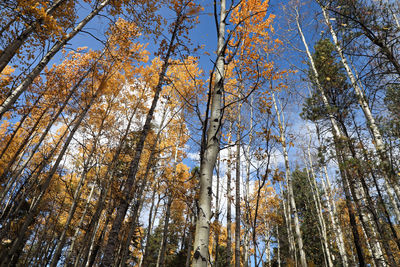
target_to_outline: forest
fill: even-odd
[[[400,266],[400,2],[396,0],[52,0],[0,0],[0,266],[137,267],[299,267]]]

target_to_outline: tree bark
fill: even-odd
[[[241,138],[241,129],[240,131],[241,123],[241,104],[239,104],[238,115],[237,125],[236,156],[236,161],[235,159],[236,166],[235,171],[236,169],[235,194],[235,266],[240,267],[240,250],[241,246],[240,241],[240,223],[241,225],[240,218],[240,193],[241,175],[240,166],[241,160],[240,162]]]
[[[194,254],[192,267],[206,267],[208,262],[208,250],[211,214],[212,182],[213,171],[218,153],[219,153],[220,131],[222,123],[222,97],[224,89],[225,65],[224,59],[225,55],[225,35],[226,13],[226,0],[221,0],[220,13],[218,32],[217,61],[216,61],[214,82],[210,97],[212,98],[210,110],[209,126],[206,137],[204,147],[201,148],[200,181],[200,191],[197,215],[197,220],[194,245]]]
[[[167,238],[168,232],[169,222],[171,211],[171,207],[173,199],[172,196],[168,196],[168,199],[166,209],[164,224],[163,230],[161,243],[159,253],[157,260],[156,267],[164,267],[165,265],[165,257],[167,245]]]
[[[281,112],[278,108],[276,102],[274,93],[272,91],[272,96],[274,107],[276,111],[277,116],[280,135],[280,141],[282,148],[284,158],[285,166],[285,177],[287,185],[288,197],[291,210],[293,214],[294,224],[296,234],[297,242],[300,254],[300,262],[302,267],[307,267],[306,255],[305,254],[302,235],[300,228],[300,224],[293,192],[292,178],[290,172],[288,153],[286,148],[287,144],[286,145],[285,129],[285,125],[284,118],[282,112],[282,120],[281,117]]]
[[[311,145],[309,143],[307,149],[309,168],[305,158],[305,164],[307,176],[309,182],[315,205],[317,213],[318,220],[320,225],[321,233],[321,241],[323,244],[325,253],[326,253],[327,266],[332,267],[333,265],[332,258],[328,242],[327,228],[324,217],[322,211],[322,206],[320,197],[318,187],[316,183],[316,176],[314,172],[311,155],[309,146]]]

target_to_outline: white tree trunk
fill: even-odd
[[[278,267],[281,267],[280,252],[280,248],[279,233],[279,229],[280,228],[276,227],[277,239],[277,257]]]
[[[249,141],[247,145],[247,149],[246,154],[247,152],[246,167],[246,175],[245,192],[244,199],[245,203],[245,207],[248,207],[248,206],[249,200],[249,195],[250,171],[251,161],[250,154],[250,150],[253,138],[253,98],[251,95],[250,106],[250,124]],[[250,239],[250,224],[249,219],[250,221],[249,214],[250,210],[248,208],[244,211],[246,212],[245,223],[244,249],[244,267],[248,267],[249,263],[249,259]]]
[[[241,182],[240,159],[240,154],[241,146],[240,148],[241,140],[241,133],[240,129],[241,125],[241,104],[239,104],[238,111],[237,127],[236,154],[236,161],[235,159],[236,167],[236,172],[235,179],[236,177],[235,186],[235,266],[240,267],[240,250],[241,246],[240,241],[241,240],[240,235],[240,212],[241,214],[240,205],[240,186]]]
[[[306,255],[305,254],[302,235],[300,228],[300,224],[293,192],[292,178],[290,172],[288,153],[286,147],[285,128],[285,124],[283,112],[282,113],[282,120],[281,118],[280,111],[277,106],[275,99],[275,96],[273,92],[271,92],[273,101],[274,107],[276,111],[278,123],[280,134],[280,142],[282,146],[282,150],[284,158],[285,166],[285,175],[287,186],[288,196],[291,210],[293,214],[294,220],[294,224],[297,240],[297,244],[299,249],[300,255],[300,262],[302,267],[307,267]]]
[[[206,267],[208,262],[209,255],[208,251],[210,227],[211,213],[212,183],[213,170],[215,165],[216,159],[219,152],[220,130],[222,122],[222,96],[224,88],[225,64],[224,60],[225,44],[225,34],[226,0],[221,0],[217,51],[217,57],[213,89],[210,97],[212,98],[210,111],[209,126],[206,138],[201,157],[200,172],[200,190],[198,206],[198,213],[196,226],[194,246],[193,267]]]
[[[365,192],[359,180],[355,179],[354,189],[354,193],[355,202],[358,202],[358,211],[360,214],[361,220],[366,236],[367,243],[371,252],[372,257],[374,262],[377,267],[383,266],[387,266],[382,249],[381,245],[378,240],[377,234],[373,225],[373,219],[367,207],[363,204],[366,200]]]
[[[339,223],[338,215],[337,214],[336,205],[334,200],[332,197],[332,192],[328,174],[326,165],[323,166],[325,177],[325,179],[321,177],[321,182],[323,187],[324,193],[326,197],[327,201],[328,210],[331,220],[333,230],[335,234],[336,242],[338,247],[339,253],[341,257],[343,266],[346,267],[349,265],[347,256],[344,243],[343,233]]]
[[[327,266],[331,267],[333,266],[332,257],[329,246],[328,241],[327,228],[324,217],[322,211],[322,206],[318,188],[316,181],[316,176],[314,172],[311,155],[310,150],[308,144],[307,152],[308,156],[308,160],[309,168],[307,165],[306,159],[304,159],[305,163],[306,171],[312,194],[313,194],[313,198],[316,208],[318,220],[320,225],[322,241],[325,253],[326,253]],[[310,177],[310,173],[311,171],[311,175]]]

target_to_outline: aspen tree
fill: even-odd
[[[280,137],[280,141],[282,148],[285,164],[285,177],[287,185],[288,195],[288,199],[292,213],[293,213],[294,225],[296,236],[298,246],[300,254],[300,262],[302,267],[306,267],[307,265],[306,257],[304,249],[302,234],[300,228],[300,224],[298,216],[297,211],[295,200],[293,194],[293,190],[292,179],[290,174],[290,170],[288,154],[286,146],[287,147],[285,134],[286,134],[284,117],[282,112],[282,120],[281,117],[281,112],[278,108],[276,103],[275,98],[274,92],[271,92],[275,110],[276,110],[277,117],[279,128]]]
[[[219,202],[220,200],[219,196],[220,192],[220,155],[219,155],[217,160],[217,164],[216,183],[216,188],[215,207],[215,218],[214,222],[216,226],[217,230],[216,228],[214,236],[215,248],[215,263],[216,267],[218,267],[218,263],[219,255],[218,251],[219,249],[219,243],[220,227],[221,227],[219,222],[220,208]]]
[[[220,12],[218,26],[218,32],[217,59],[215,65],[215,76],[212,80],[211,89],[209,93],[210,103],[210,116],[208,120],[210,124],[205,135],[202,136],[203,142],[201,148],[200,178],[200,194],[199,198],[197,220],[194,244],[194,253],[192,267],[206,267],[208,263],[208,249],[210,228],[211,212],[212,182],[213,171],[219,150],[220,132],[222,121],[222,97],[224,88],[225,66],[225,31],[227,11],[226,8],[226,0],[220,0]],[[217,14],[214,14],[217,18]]]
[[[231,186],[232,161],[231,149],[232,123],[230,120],[230,124],[228,134],[228,159],[226,175],[227,179],[227,194],[226,192],[227,200],[227,218],[226,216],[227,224],[227,245],[226,243],[227,249],[227,262],[230,264],[232,260],[232,236],[231,232],[232,226],[231,228],[232,223],[231,206],[232,205]]]
[[[66,233],[75,213],[80,196],[82,187],[86,180],[89,169],[89,165],[95,152],[96,152],[97,144],[102,133],[104,127],[104,123],[110,111],[110,104],[105,112],[105,116],[102,119],[97,134],[94,138],[91,150],[84,164],[83,171],[80,178],[77,186],[74,193],[74,200],[70,208],[67,220],[64,225],[64,228],[59,238],[50,266],[53,267],[57,266],[57,264],[61,255],[62,249],[65,243],[66,239]]]
[[[100,85],[91,99],[82,112],[78,117],[65,142],[63,147],[58,156],[57,159],[43,183],[40,185],[41,189],[39,195],[32,203],[28,214],[26,219],[21,228],[21,232],[17,239],[13,243],[12,248],[8,251],[7,255],[3,254],[2,259],[3,264],[9,260],[11,261],[12,258],[18,258],[19,255],[14,254],[19,251],[24,244],[24,240],[27,233],[28,227],[32,224],[40,202],[54,175],[68,147],[68,146],[79,127],[86,114],[94,102],[98,95],[104,88],[107,79],[103,78]]]
[[[321,182],[324,192],[324,194],[327,200],[328,211],[330,215],[332,227],[334,232],[340,256],[341,256],[342,263],[344,267],[348,266],[348,259],[344,244],[343,232],[339,223],[337,211],[335,202],[332,195],[332,188],[329,177],[326,164],[324,161],[322,166],[324,173],[323,177],[321,178]],[[318,125],[316,123],[316,129],[319,145],[321,146],[320,134]]]
[[[245,226],[244,249],[244,267],[248,267],[249,262],[250,236],[250,223],[248,203],[249,201],[250,179],[250,169],[251,165],[250,150],[253,139],[253,115],[254,117],[253,110],[253,96],[251,96],[250,105],[250,124],[249,141],[247,145],[246,171],[245,191],[244,200],[246,209],[245,220]]]
[[[322,206],[318,188],[316,181],[316,176],[313,167],[311,155],[310,150],[310,144],[309,142],[307,147],[308,165],[307,163],[305,158],[304,158],[307,176],[310,186],[312,194],[313,192],[313,197],[317,213],[318,220],[320,225],[321,239],[322,244],[323,242],[323,247],[326,254],[327,266],[333,266],[332,258],[328,242],[327,228],[324,217],[322,211]],[[309,163],[309,168],[308,166]]]
[[[397,181],[397,177],[392,167],[390,162],[387,157],[384,143],[382,137],[368,104],[363,91],[361,88],[361,84],[357,81],[356,77],[351,69],[350,65],[348,63],[346,58],[343,53],[343,50],[340,45],[336,34],[329,20],[330,19],[325,7],[321,3],[320,1],[317,1],[321,7],[325,22],[329,29],[334,43],[337,51],[341,59],[342,63],[351,82],[353,88],[357,97],[359,104],[363,112],[368,123],[367,124],[370,130],[374,140],[374,144],[377,151],[380,162],[380,166],[385,174],[385,178],[386,182],[390,184],[394,190],[399,199],[400,193],[400,189]],[[390,265],[395,264],[390,252],[390,248],[387,247],[385,241],[382,246],[384,246],[388,256]],[[378,255],[376,257],[379,261],[383,262],[383,257]],[[380,231],[379,222],[377,222],[378,231]],[[363,190],[367,191],[367,187],[365,185]],[[368,193],[366,191],[367,197],[368,197]]]
[[[240,235],[240,226],[241,222],[240,217],[240,195],[241,173],[240,166],[241,162],[240,160],[241,152],[240,154],[241,146],[241,108],[242,104],[239,103],[238,111],[237,130],[236,138],[236,142],[235,171],[236,169],[235,176],[236,180],[235,181],[235,266],[240,267],[240,250],[241,246],[240,241],[241,240]]]

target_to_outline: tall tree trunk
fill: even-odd
[[[302,235],[300,228],[300,224],[293,192],[292,178],[290,172],[288,153],[286,147],[286,139],[285,134],[286,134],[284,117],[282,111],[282,120],[281,117],[281,111],[278,109],[273,91],[271,89],[274,107],[276,111],[277,116],[280,135],[280,141],[282,148],[284,158],[285,166],[285,177],[287,185],[288,197],[291,210],[293,214],[294,224],[296,234],[297,242],[300,254],[300,262],[302,267],[307,267],[306,255],[305,254]]]
[[[291,256],[291,260],[293,260],[295,265],[296,267],[297,265],[297,250],[295,244],[295,242],[292,230],[292,219],[290,215],[291,214],[290,209],[289,201],[287,198],[283,197],[282,202],[284,216],[286,229],[287,234],[288,238],[289,248],[289,253]],[[279,186],[280,192],[284,192],[283,189],[282,184],[283,183],[279,182]]]
[[[217,178],[216,185],[216,189],[215,208],[215,218],[214,222],[217,227],[215,231],[214,237],[215,241],[215,257],[214,261],[215,263],[215,267],[218,267],[218,261],[219,257],[218,253],[219,249],[219,242],[220,226],[219,219],[220,209],[219,205],[220,177],[220,157],[219,155],[217,161],[217,165],[216,180]]]
[[[171,211],[171,207],[173,199],[171,195],[169,196],[168,197],[168,201],[167,201],[165,217],[163,230],[161,243],[159,253],[157,260],[156,267],[164,267],[165,263],[165,259],[167,244],[167,239],[169,222]]]
[[[236,150],[236,161],[235,159],[236,166],[235,171],[236,169],[235,194],[235,266],[240,267],[240,250],[241,246],[240,241],[240,223],[241,225],[240,218],[240,194],[241,174],[240,167],[241,161],[240,162],[241,139],[241,129],[240,131],[241,123],[241,104],[239,104],[238,115],[237,125]]]
[[[323,245],[326,254],[327,266],[332,267],[333,265],[332,258],[328,242],[327,228],[324,217],[322,211],[322,206],[320,197],[318,187],[316,183],[316,176],[314,172],[311,155],[309,146],[311,145],[309,143],[307,149],[309,168],[305,158],[305,164],[307,176],[309,182],[315,205],[317,213],[318,220],[320,225],[321,233],[321,241]]]
[[[149,252],[149,247],[151,234],[152,230],[152,226],[154,222],[153,218],[153,214],[155,195],[157,190],[153,190],[151,200],[152,198],[152,200],[149,213],[148,222],[148,227],[146,233],[146,240],[144,253],[143,258],[144,261],[147,257]],[[159,198],[158,202],[160,200]],[[141,264],[140,267],[142,266]]]
[[[190,265],[191,254],[192,248],[193,231],[194,225],[193,226],[194,217],[192,214],[190,221],[189,233],[189,237],[187,241],[187,249],[186,258],[185,267],[189,267]]]
[[[249,217],[250,209],[249,205],[250,183],[250,169],[251,165],[250,150],[253,139],[253,96],[251,96],[250,105],[250,124],[249,141],[247,145],[246,160],[246,174],[245,191],[244,200],[246,209],[245,212],[245,225],[244,248],[244,267],[248,267],[249,265],[249,261],[250,239],[250,215]]]
[[[212,85],[213,89],[209,92],[209,96],[212,100],[210,110],[211,114],[209,120],[206,119],[203,127],[209,123],[206,136],[202,136],[203,141],[200,156],[201,160],[200,167],[200,189],[194,247],[193,267],[206,267],[208,262],[208,251],[210,227],[211,213],[212,183],[213,170],[215,165],[216,159],[219,152],[220,130],[222,123],[222,107],[223,101],[222,97],[224,89],[225,65],[225,44],[226,6],[226,0],[221,0],[220,5],[220,13],[218,33],[217,58],[215,68],[215,77]]]
[[[279,228],[277,225],[276,229],[277,243],[277,257],[278,267],[281,267],[280,250],[280,246],[279,235]]]
[[[227,222],[227,245],[226,243],[227,249],[227,262],[230,266],[232,259],[232,235],[231,231],[232,219],[231,208],[232,204],[231,185],[232,160],[231,149],[232,127],[232,122],[230,122],[229,130],[228,143],[228,158],[226,175],[227,177],[227,193],[226,191],[227,197],[227,218],[226,216]]]

